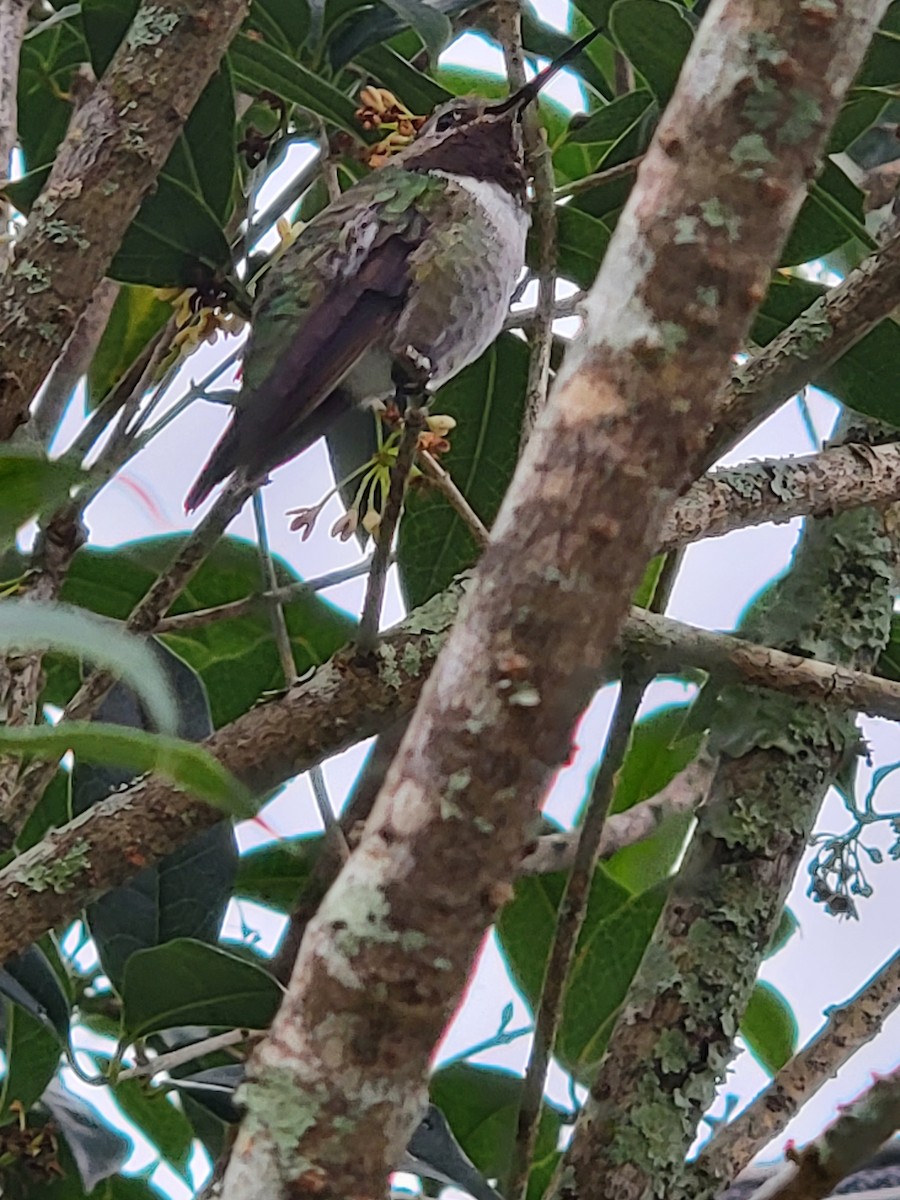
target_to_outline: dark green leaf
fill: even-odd
[[[104,73],[138,9],[139,0],[82,0],[82,24],[90,52],[92,66],[98,78]]]
[[[610,17],[610,26],[613,37],[621,50],[645,81],[663,108],[673,93],[685,57],[693,39],[693,30],[681,7],[666,0],[619,0],[613,5]]]
[[[6,1124],[12,1119],[18,1119],[20,1111],[27,1111],[37,1101],[56,1072],[61,1054],[60,1044],[56,1034],[42,1021],[35,1018],[18,1005],[5,1001],[3,1006],[5,1035],[6,1073],[0,1085],[0,1124]]]
[[[891,88],[900,83],[900,4],[895,0],[890,6],[870,46],[857,81],[857,86],[880,87]]]
[[[74,71],[86,61],[87,51],[80,33],[71,22],[62,22],[24,42],[21,53],[18,86],[18,139],[24,159],[25,172],[49,167],[55,157],[57,148],[67,128],[73,105],[66,98]]]
[[[887,102],[887,98],[884,93],[857,88],[850,92],[841,109],[837,120],[831,131],[828,147],[828,153],[835,153],[845,149],[877,121]]]
[[[356,105],[344,93],[273,46],[238,34],[229,51],[230,64],[237,83],[254,94],[259,91],[269,91],[291,104],[295,104],[317,114],[359,140],[362,133],[354,115]]]
[[[212,942],[217,940],[236,874],[237,852],[229,822],[223,822],[192,839],[186,846],[146,869],[127,884],[104,895],[88,907],[87,918],[105,973],[116,988],[120,987],[126,961],[132,953],[181,936]],[[213,731],[203,684],[190,668],[159,642],[150,643],[167,677],[178,704],[176,733],[181,737],[197,743]],[[76,817],[132,778],[129,770],[79,763],[72,774],[72,814]],[[119,683],[106,697],[95,715],[95,720],[138,729],[147,729],[146,715],[134,693]]]
[[[784,996],[770,984],[759,981],[754,987],[740,1026],[740,1033],[753,1055],[772,1076],[786,1064],[795,1052],[797,1040],[797,1024],[791,1008]]]
[[[37,806],[32,812],[24,829],[16,841],[19,852],[23,852],[35,844],[52,828],[58,828],[67,823],[70,818],[70,790],[71,776],[68,770],[60,768],[47,788]]]
[[[604,222],[569,204],[558,209],[558,253],[557,258],[559,273],[584,288],[592,287],[612,232]]]
[[[217,729],[249,709],[264,692],[282,686],[283,677],[266,607],[262,605],[241,618],[226,620],[167,637],[165,642],[200,675],[207,692],[214,725]],[[63,590],[63,598],[72,603],[112,617],[123,619],[147,591],[159,571],[164,569],[184,544],[183,534],[143,540],[114,550],[84,549],[76,556]],[[220,541],[173,606],[173,615],[213,607],[259,593],[259,555],[254,544],[227,536]],[[356,625],[346,614],[315,595],[302,595],[284,605],[298,674],[324,661],[351,638]],[[45,702],[64,703],[77,681],[57,664],[51,665]],[[283,560],[276,559],[276,576],[281,586],[299,582],[299,578]]]
[[[123,995],[123,1023],[126,1034],[132,1039],[170,1028],[194,1024],[210,1027],[266,1029],[280,1004],[281,987],[267,972],[235,954],[186,939],[180,939],[154,949],[139,952],[130,958],[126,968]]]
[[[852,238],[858,238],[868,243],[870,239],[865,227],[863,206],[864,196],[861,190],[854,185],[833,161],[829,159],[820,177],[813,185],[799,215],[780,258],[780,265],[785,266],[811,261],[824,255]]]
[[[71,1011],[69,1001],[58,976],[39,946],[33,945],[20,954],[8,960],[0,972],[0,992],[13,1002],[24,1008],[32,1017],[54,1033],[63,1049],[68,1046]]]
[[[900,426],[900,399],[894,382],[900,371],[900,327],[890,319],[884,321],[813,381],[843,403],[866,415]],[[764,346],[826,292],[823,286],[793,277],[779,276],[773,280],[753,327],[753,338]]]
[[[451,94],[440,84],[427,75],[413,67],[401,56],[387,46],[375,46],[356,54],[355,62],[369,72],[378,83],[390,89],[414,113],[424,115],[441,103],[450,98]]]
[[[68,605],[9,599],[0,602],[0,648],[35,649],[51,649],[83,659],[108,670],[131,685],[140,696],[157,728],[166,732],[174,728],[172,699],[164,673],[144,641],[105,620]],[[14,738],[21,739],[21,749],[27,745],[49,747],[55,744],[52,729],[0,729],[5,745],[12,749]]]
[[[700,743],[700,735],[679,736],[689,705],[674,705],[656,711],[637,723],[622,767],[619,773],[610,812],[621,812],[660,792],[673,777],[694,759]],[[689,814],[669,818],[650,838],[619,851],[606,865],[610,875],[634,893],[640,893],[659,883],[668,876],[678,859],[692,819]]]
[[[52,163],[29,171],[17,180],[3,184],[0,188],[0,193],[9,200],[20,213],[28,214],[45,184],[50,172]]]
[[[156,189],[146,196],[109,269],[109,276],[121,282],[161,287],[198,287],[226,268],[230,261],[230,248],[220,223],[205,202],[180,180],[160,174]]]
[[[120,289],[101,340],[89,366],[87,380],[87,404],[90,411],[97,408],[126,373],[154,334],[165,324],[172,312],[171,305],[160,300],[152,288],[124,285]]]
[[[577,143],[616,143],[637,126],[654,102],[653,96],[647,90],[638,90],[624,95],[597,110],[585,119],[573,119],[568,136],[569,141]]]
[[[206,205],[217,221],[224,227],[233,211],[236,166],[234,90],[227,62],[209,81],[200,96],[161,173],[166,178],[181,182]]]
[[[113,1088],[114,1098],[123,1112],[158,1149],[164,1159],[174,1167],[181,1175],[185,1175],[192,1152],[193,1130],[185,1114],[176,1106],[168,1093],[139,1079],[118,1081]]]
[[[337,70],[344,66],[364,49],[392,38],[403,31],[408,22],[384,4],[360,4],[353,0],[342,14],[343,20],[332,24],[333,31],[329,39],[329,56],[332,66]],[[477,0],[435,0],[430,6],[438,13],[452,19],[461,15],[476,5]],[[412,58],[415,51],[410,51],[405,57]]]
[[[310,18],[309,6],[296,0],[254,0],[246,26],[253,29],[264,35],[265,41],[272,42],[289,54],[295,54],[307,38],[309,32]]]
[[[76,758],[91,762],[114,762],[130,768],[137,773],[152,771],[162,775],[180,787],[229,813],[243,817],[251,816],[255,809],[248,792],[203,748],[176,738],[99,723],[69,722],[59,726],[0,728],[0,749],[4,753],[17,752],[27,756],[60,757],[71,749]]]
[[[88,478],[76,465],[61,461],[50,461],[40,452],[25,446],[3,445],[0,449],[0,552],[14,543],[17,530],[33,517],[52,511],[68,498],[72,487]]]
[[[561,1064],[583,1082],[589,1078],[600,1061],[617,1014],[655,926],[664,899],[658,891],[633,896],[601,867],[595,872],[586,918],[576,951],[555,1052]],[[518,880],[513,901],[503,908],[496,928],[512,974],[529,1003],[534,1006],[541,986],[551,943],[555,936],[557,913],[563,890],[563,877],[557,874]]]
[[[529,355],[525,343],[506,333],[478,360],[441,388],[431,406],[432,412],[452,415],[458,423],[451,435],[451,450],[443,460],[455,483],[488,528],[495,517],[517,461]],[[414,608],[442,589],[477,557],[477,546],[463,521],[436,492],[412,492],[400,530],[398,553],[401,582],[408,605]]]
[[[506,1180],[511,1166],[522,1083],[520,1077],[504,1070],[484,1068],[463,1063],[454,1063],[437,1071],[430,1080],[430,1091],[433,1100],[447,1117],[458,1141],[479,1170],[489,1179]],[[553,1105],[544,1104],[535,1152],[529,1177],[528,1200],[539,1200],[547,1187],[558,1157],[557,1150],[562,1112]]]
[[[308,881],[322,843],[322,838],[317,835],[312,837],[271,844],[249,851],[241,857],[234,891],[236,895],[288,912],[292,909],[301,889]]]
[[[449,18],[436,7],[421,0],[384,0],[388,7],[421,38],[432,63],[436,63],[439,56],[450,40],[452,29]]]

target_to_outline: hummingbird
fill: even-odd
[[[602,31],[595,28],[516,92],[498,103],[472,96],[452,99],[435,110],[413,143],[397,153],[390,162],[355,184],[313,219],[267,272],[255,297],[240,393],[230,422],[186,498],[186,511],[195,510],[218,484],[239,470],[248,483],[262,483],[271,470],[297,456],[355,409],[379,409],[396,396],[401,408],[405,388],[430,394],[480,356],[499,335],[524,264],[528,227],[528,185],[522,137],[522,115],[548,81]]]

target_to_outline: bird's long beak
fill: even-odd
[[[488,107],[487,111],[498,114],[510,111],[520,112],[537,97],[542,88],[563,68],[579,55],[585,47],[604,31],[603,27],[598,27],[587,33],[522,87],[497,104]]]

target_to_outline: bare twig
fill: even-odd
[[[530,353],[521,441],[522,446],[527,441],[537,416],[545,404],[549,384],[555,297],[557,245],[552,156],[535,108],[525,110],[523,125],[527,169],[533,180],[531,236],[535,251],[534,273],[538,283],[538,298],[534,316],[529,328]],[[495,7],[498,31],[503,47],[510,90],[518,90],[526,81],[523,51],[519,0],[506,0]]]
[[[291,641],[281,603],[276,597],[278,582],[268,538],[262,493],[260,488],[256,488],[251,496],[260,562],[263,594],[268,596],[266,603],[269,610],[273,634],[285,683],[289,688],[296,677],[296,668]]]
[[[591,790],[573,864],[558,912],[555,932],[535,1013],[534,1040],[521,1092],[513,1167],[506,1193],[512,1200],[525,1200],[530,1169],[537,1140],[547,1070],[561,1020],[566,986],[585,916],[603,831],[617,776],[627,750],[633,725],[649,679],[642,668],[639,675],[624,673],[606,747]]]
[[[885,1020],[900,1006],[900,955],[898,951],[854,997],[842,1005],[829,1010],[827,1022],[810,1043],[797,1052],[758,1096],[734,1120],[720,1128],[695,1162],[686,1167],[688,1188],[692,1179],[702,1180],[704,1190],[711,1190],[710,1183],[718,1190],[728,1185],[741,1168],[778,1135],[796,1114],[853,1055],[879,1033]]]
[[[357,638],[357,647],[360,654],[367,655],[373,651],[378,638],[382,605],[389,566],[394,534],[400,517],[410,472],[415,458],[419,434],[424,426],[424,416],[421,407],[411,398],[406,407],[403,431],[395,462],[391,469],[390,487],[379,526]]]
[[[11,156],[17,142],[18,123],[17,102],[17,89],[21,46],[27,27],[30,0],[0,0],[0,181],[8,179],[10,174]],[[11,256],[11,243],[8,239],[9,233],[10,205],[0,196],[0,275],[4,273]]]
[[[716,764],[707,754],[701,753],[697,758],[674,777],[660,792],[625,811],[610,815],[604,825],[597,855],[598,861],[609,859],[620,850],[652,836],[671,817],[694,813],[704,801]],[[541,836],[520,864],[520,873],[524,875],[539,875],[568,870],[574,862],[580,831],[575,830]]]
[[[119,292],[119,284],[104,278],[97,287],[88,307],[84,311],[53,369],[32,414],[35,436],[47,446],[52,441],[69,400],[79,380],[85,375],[108,322],[114,304]]]
[[[346,839],[334,811],[321,765],[317,764],[309,772],[311,785],[319,814],[322,821],[326,841],[330,842],[335,854],[336,864],[346,862],[350,853]]]
[[[562,185],[555,190],[555,198],[560,199],[584,193],[602,185],[635,175],[644,157],[642,154],[624,162]]]
[[[449,473],[435,457],[426,450],[419,448],[417,454],[417,462],[423,473],[448,501],[462,519],[481,548],[489,541],[489,532],[456,485]]]
[[[222,605],[161,618],[153,630],[156,634],[183,632],[208,625],[219,621],[239,618],[255,611],[268,599],[276,599],[282,604],[336,586],[365,574],[371,569],[372,555],[361,561],[311,579],[258,595],[251,595]]]
[[[578,291],[569,296],[560,298],[555,301],[552,315],[554,321],[560,319],[579,315],[585,296],[584,291]],[[505,331],[512,329],[521,329],[527,332],[538,317],[538,308],[529,308],[516,311],[511,311],[505,320],[503,327]]]
[[[820,1200],[831,1195],[838,1183],[858,1169],[900,1126],[900,1067],[890,1074],[876,1079],[862,1097],[842,1108],[839,1116],[821,1136],[798,1152],[793,1153],[790,1165],[767,1182],[754,1193],[752,1200]]]
[[[202,1040],[159,1055],[148,1061],[120,1071],[115,1076],[115,1082],[136,1078],[149,1078],[202,1058],[207,1055],[232,1046],[239,1045],[256,1035],[258,1031],[239,1029],[231,1029]]]

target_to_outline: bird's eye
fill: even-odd
[[[451,109],[441,115],[437,120],[435,124],[436,131],[441,132],[445,131],[456,125],[461,121],[463,114],[458,110]]]

